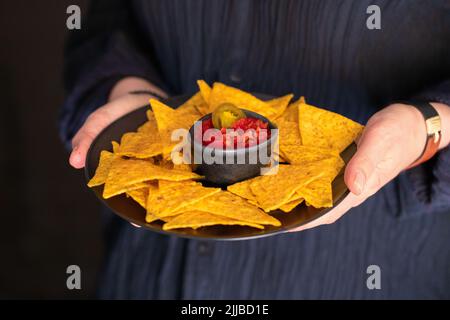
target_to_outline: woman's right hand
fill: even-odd
[[[84,167],[87,152],[92,142],[99,133],[112,122],[124,115],[147,104],[150,98],[156,98],[148,94],[138,95],[128,94],[128,92],[135,90],[149,90],[156,93],[161,96],[165,97],[166,95],[163,91],[142,79],[129,77],[123,79],[117,83],[111,92],[108,103],[99,108],[88,117],[83,125],[75,135],[72,140],[72,151],[70,155],[69,162],[72,167],[79,169]]]

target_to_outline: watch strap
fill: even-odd
[[[412,168],[422,163],[427,161],[435,155],[438,151],[441,138],[441,120],[439,114],[435,108],[428,102],[411,100],[412,101],[404,101],[398,102],[415,107],[416,109],[420,111],[425,121],[427,137],[426,143],[424,149],[422,153],[407,169]]]

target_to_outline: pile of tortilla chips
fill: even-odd
[[[148,121],[138,128],[136,132],[125,133],[119,143],[113,142],[113,152],[102,150],[97,170],[87,186],[92,187],[104,184],[103,195],[105,199],[125,193],[146,210],[146,221],[150,223],[157,220],[164,221],[163,230],[179,228],[196,228],[217,225],[240,225],[262,229],[266,226],[280,226],[281,222],[269,214],[276,209],[287,213],[303,202],[317,208],[333,206],[332,182],[344,165],[339,155],[345,148],[355,140],[364,127],[338,114],[306,104],[303,97],[293,103],[291,94],[267,101],[263,101],[244,91],[215,82],[212,89],[205,81],[199,80],[199,91],[176,110],[157,100],[150,100],[151,108],[147,112]],[[170,154],[178,142],[171,139],[173,131],[180,128],[188,129],[202,116],[212,112],[216,107],[225,102],[261,114],[277,125],[279,129],[279,159],[281,164],[270,169],[271,174],[260,176],[231,185],[225,190],[203,186],[202,177],[192,171],[189,164],[174,165]]]

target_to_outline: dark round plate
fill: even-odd
[[[263,230],[242,226],[213,226],[196,229],[178,229],[167,231],[162,230],[162,222],[146,223],[145,218],[146,212],[139,204],[124,194],[107,199],[102,198],[103,186],[92,188],[98,198],[108,207],[119,216],[133,224],[157,232],[188,238],[194,238],[206,240],[245,240],[275,235],[303,225],[319,218],[331,210],[333,208],[326,208],[318,209],[301,204],[289,213],[285,213],[279,210],[269,213],[282,222],[281,227],[266,226]],[[147,120],[146,111],[150,106],[144,106],[120,118],[111,124],[98,135],[92,144],[87,155],[85,170],[86,181],[90,180],[94,174],[98,164],[100,154],[102,150],[112,151],[111,141],[119,141],[123,134],[130,131],[134,131]],[[343,169],[332,183],[334,205],[340,203],[349,192],[344,182]],[[167,99],[164,103],[174,108],[182,104],[189,96],[181,96]],[[356,145],[352,143],[341,155],[346,164],[356,151]],[[262,99],[271,98],[266,95],[257,95]]]

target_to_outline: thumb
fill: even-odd
[[[69,162],[71,166],[77,169],[84,168],[85,164],[86,155],[95,136],[89,134],[84,131],[86,130],[81,130],[74,139],[73,142],[73,149],[70,155]]]
[[[381,137],[380,139],[379,130],[369,126],[364,131],[358,143],[357,151],[347,165],[345,172],[344,179],[347,186],[352,193],[356,195],[360,195],[367,190],[369,180],[376,174],[376,169],[384,154],[384,145],[383,141],[386,141]]]

